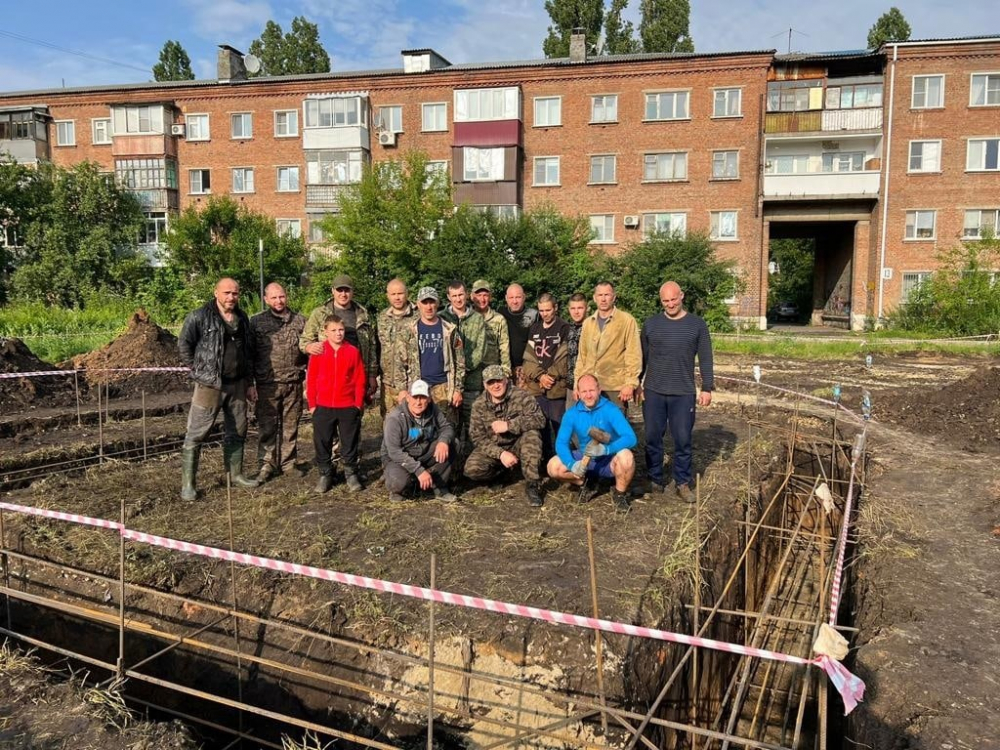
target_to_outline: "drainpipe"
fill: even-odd
[[[884,286],[884,274],[886,254],[887,225],[889,212],[889,192],[894,102],[894,90],[896,66],[899,44],[893,44],[893,54],[890,71],[889,108],[886,135],[884,146],[884,173],[882,213],[882,225],[881,230],[877,310],[876,324],[882,320],[883,314]]]

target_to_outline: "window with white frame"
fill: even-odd
[[[489,205],[481,205],[473,207],[477,210],[484,213],[489,213],[501,219],[509,220],[512,219],[517,219],[520,213],[520,209],[517,205],[503,204],[493,204]]]
[[[207,194],[211,193],[210,169],[189,169],[189,194]]]
[[[905,304],[913,292],[930,279],[932,274],[930,271],[919,271],[915,272],[903,272],[902,279],[901,302]]]
[[[987,236],[997,238],[1000,225],[1000,209],[973,209],[964,211],[963,239],[982,239]]]
[[[253,132],[253,117],[252,113],[235,113],[231,115],[231,139],[248,139],[252,138]]]
[[[321,243],[325,241],[325,234],[322,225],[323,219],[311,219],[309,223],[309,228],[308,241],[311,243]]]
[[[714,90],[713,117],[719,118],[728,117],[736,117],[741,116],[741,88],[726,88]]]
[[[967,171],[1000,171],[1000,138],[977,138],[968,140],[967,149]]]
[[[145,212],[144,217],[145,220],[139,231],[138,243],[147,245],[158,244],[165,238],[168,224],[167,216],[166,212]]]
[[[712,162],[712,178],[717,180],[738,179],[739,175],[739,153],[737,150],[713,151]]]
[[[643,181],[660,181],[687,180],[687,154],[683,152],[669,152],[665,153],[644,154]]]
[[[727,210],[725,211],[714,211],[710,212],[710,238],[714,240],[734,240],[738,239],[738,212],[734,210]]]
[[[284,138],[297,137],[299,133],[298,120],[298,110],[278,110],[274,112],[274,135],[278,138]]]
[[[428,174],[445,175],[446,177],[448,170],[448,160],[432,160],[425,163],[425,170]]]
[[[561,125],[561,96],[555,96],[553,97],[536,97],[534,100],[534,114],[533,125],[536,127],[552,127]]]
[[[822,154],[822,171],[825,173],[836,173],[862,171],[864,166],[865,152],[827,152]]]
[[[293,238],[297,238],[301,237],[301,219],[282,219],[275,219],[278,236],[288,236]]]
[[[618,97],[616,94],[592,95],[591,123],[610,123],[617,122],[618,118],[617,111]]]
[[[296,166],[277,167],[277,192],[295,192],[299,191],[300,179],[300,168]]]
[[[346,151],[318,150],[306,152],[307,184],[314,185],[348,184],[360,182],[362,174],[363,156],[361,150]]]
[[[534,162],[534,186],[558,186],[560,183],[560,157],[535,157]]]
[[[687,214],[683,212],[656,212],[642,214],[642,231],[645,238],[655,234],[667,234],[677,237],[684,237],[686,233]]]
[[[611,184],[616,182],[616,155],[596,155],[590,157],[590,173],[589,184]]]
[[[991,73],[971,74],[970,106],[1000,106],[1000,72]]]
[[[935,235],[936,215],[936,210],[913,210],[906,212],[905,231],[905,239],[910,240],[917,240],[934,239]]]
[[[354,127],[365,124],[365,110],[360,97],[331,97],[329,98],[311,98],[305,100],[305,128],[311,128]]]
[[[55,121],[56,131],[56,146],[76,146],[75,135],[75,120]]]
[[[908,171],[913,173],[926,172],[941,172],[941,140],[931,141],[909,141],[909,158]]]
[[[206,141],[210,140],[210,118],[209,114],[187,114],[185,117],[185,139],[188,141]]]
[[[403,133],[402,115],[403,109],[401,105],[381,106],[378,111],[378,120],[377,125],[384,131],[395,133]]]
[[[164,105],[121,105],[112,108],[113,131],[115,135],[150,134],[164,134]]]
[[[423,132],[445,131],[448,129],[447,118],[447,103],[443,102],[437,103],[423,103],[421,110],[422,115],[421,120],[421,128]]]
[[[825,97],[827,109],[844,109],[882,107],[883,83],[869,83],[868,84],[838,85],[827,87]]]
[[[768,157],[765,166],[765,173],[770,174],[804,174],[809,172],[809,156],[805,154],[789,154],[785,155],[776,155]]]
[[[614,215],[591,215],[589,218],[591,228],[593,235],[592,243],[614,243]]]
[[[664,92],[645,94],[645,120],[666,120],[687,119],[689,115],[689,105],[690,91],[670,91]]]
[[[932,108],[940,108],[944,106],[944,75],[918,75],[913,77],[911,104],[911,108],[915,109]]]
[[[118,159],[115,163],[115,179],[120,186],[133,190],[178,189],[177,162],[170,158]]]
[[[460,89],[454,91],[454,103],[455,107],[454,116],[455,122],[464,122],[510,120],[520,119],[520,90],[516,87],[504,87],[502,88],[470,89]]]
[[[254,168],[232,168],[232,192],[237,193],[254,193]]]
[[[463,181],[498,181],[504,179],[504,148],[487,148],[463,147]]]
[[[107,119],[96,119],[92,120],[92,143],[95,145],[106,145],[111,144],[112,140],[111,131],[111,121],[108,117]]]

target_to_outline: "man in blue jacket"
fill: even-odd
[[[547,470],[550,477],[581,488],[578,498],[579,503],[589,502],[598,492],[597,483],[600,478],[614,480],[612,496],[616,509],[626,512],[630,507],[629,486],[634,475],[635,463],[632,451],[637,442],[635,432],[619,408],[601,394],[600,384],[593,374],[585,374],[577,380],[576,387],[579,400],[565,414],[556,439],[556,454],[548,463]],[[603,442],[590,433],[594,428],[610,437],[607,442]],[[571,449],[571,439],[574,435],[580,449]]]

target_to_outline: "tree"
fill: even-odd
[[[634,35],[634,30],[632,22],[623,22],[622,13],[627,6],[628,0],[612,0],[612,4],[606,15],[604,23],[604,43],[600,53],[606,55],[629,54],[641,51],[641,45]]]
[[[155,81],[171,81],[194,80],[196,75],[192,72],[190,58],[179,41],[168,40],[161,50],[158,63],[154,65],[152,70]]]
[[[911,34],[911,27],[900,10],[892,6],[889,11],[880,16],[868,33],[867,41],[869,49],[878,49],[885,41],[904,41],[909,39]]]
[[[553,23],[548,28],[548,34],[543,43],[543,53],[549,59],[569,56],[570,39],[574,29],[582,29],[586,35],[588,56],[596,54],[604,15],[603,0],[546,0],[545,7]]]
[[[322,73],[330,71],[330,58],[319,40],[319,33],[317,25],[300,16],[293,19],[289,33],[284,33],[280,25],[272,20],[268,20],[260,37],[251,43],[249,51],[261,60],[261,70],[256,75],[276,76],[311,73]]]
[[[811,310],[813,302],[813,287],[815,256],[815,239],[778,239],[770,241],[769,260],[774,263],[774,272],[769,276],[768,291],[768,309],[772,309],[782,302],[792,302],[798,305],[800,310]]]
[[[694,52],[694,44],[689,32],[690,18],[690,0],[641,0],[640,8],[641,14],[639,33],[644,52],[676,52],[687,53]]]

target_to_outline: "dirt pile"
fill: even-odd
[[[52,375],[54,376],[0,378],[0,414],[10,414],[30,409],[67,405],[75,402],[73,375]],[[57,370],[54,366],[37,358],[19,338],[0,338],[0,375]],[[81,390],[84,385],[81,381]]]
[[[976,370],[970,375],[949,385],[932,389],[923,388],[895,389],[882,392],[874,401],[873,409],[876,419],[900,424],[917,433],[940,437],[944,441],[970,452],[1000,451],[1000,366],[987,366]]]
[[[187,373],[157,372],[130,372],[121,370],[131,368],[182,367],[182,363],[178,352],[177,337],[154,323],[145,310],[139,309],[132,316],[125,331],[119,336],[101,349],[73,358],[71,366],[86,371],[84,376],[91,386],[108,383],[112,397],[137,395],[144,390],[148,393],[159,393],[186,389],[188,385]]]

